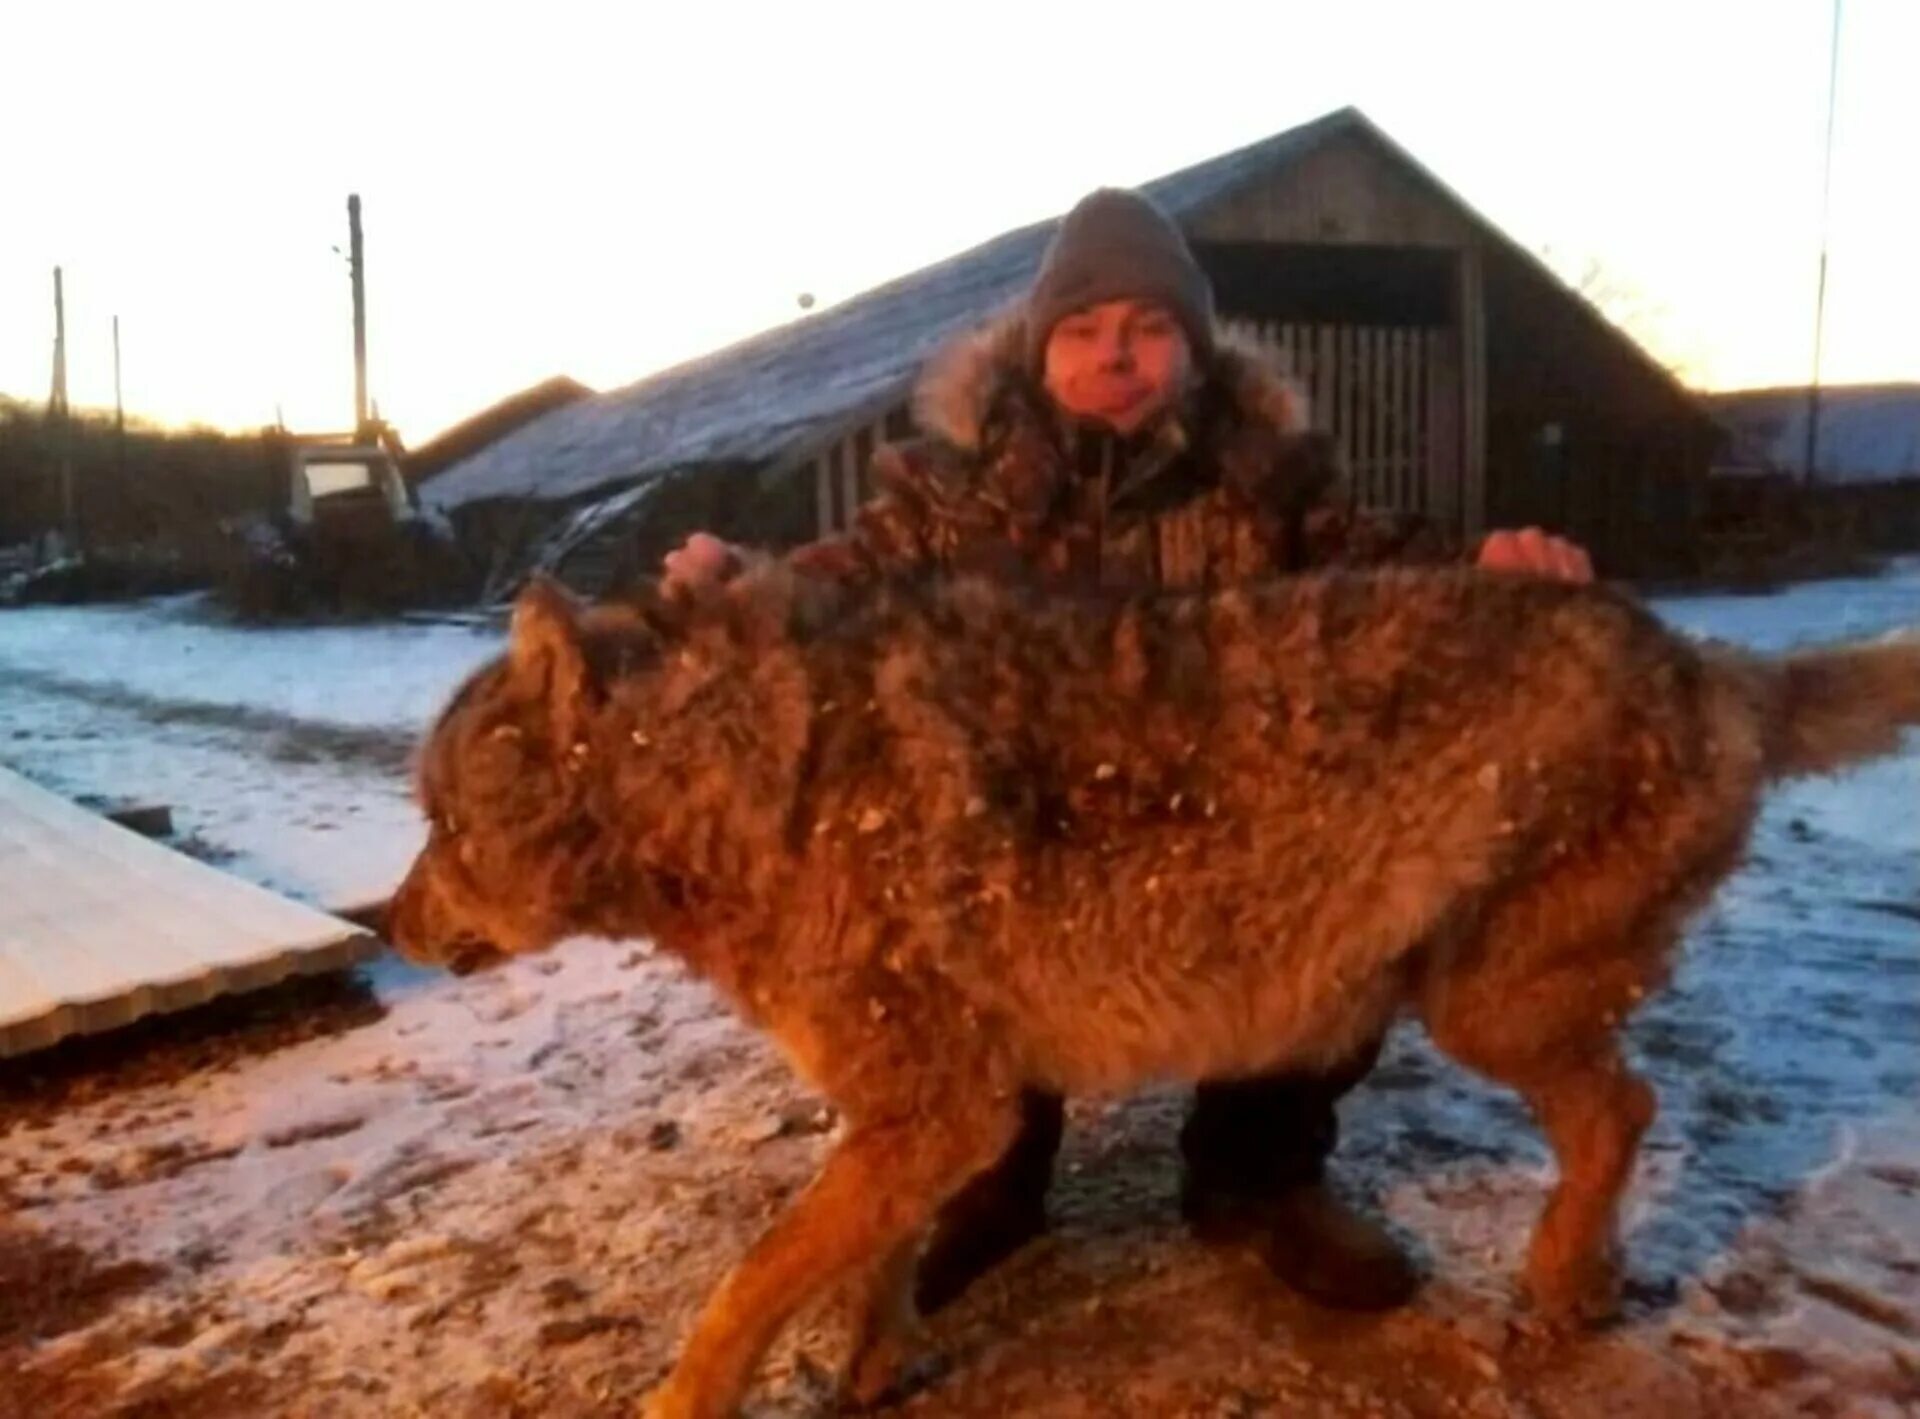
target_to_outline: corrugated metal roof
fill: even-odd
[[[1832,484],[1855,484],[1920,479],[1920,383],[1830,387],[1821,391],[1815,481]],[[1810,390],[1793,387],[1720,393],[1708,396],[1709,407],[1730,435],[1730,444],[1721,464],[1724,468],[1804,476]]]
[[[443,473],[420,490],[423,501],[440,509],[496,498],[570,499],[676,468],[706,464],[757,463],[785,452],[905,393],[920,365],[943,344],[1020,296],[1058,220],[1051,219],[1009,232],[937,265],[922,269],[820,312],[624,387],[549,413]],[[1190,220],[1215,201],[1353,126],[1377,132],[1357,110],[1346,109],[1148,184],[1145,190],[1177,220]]]
[[[0,769],[0,1058],[47,1046],[70,1035],[112,1028],[149,1014],[187,1007],[222,994],[257,988],[298,973],[337,968],[372,952],[375,940],[356,926],[213,869],[98,817],[4,769]]]

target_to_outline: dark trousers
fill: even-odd
[[[1346,1064],[1327,1072],[1292,1072],[1200,1085],[1179,1138],[1184,1161],[1183,1211],[1193,1221],[1212,1208],[1258,1202],[1292,1187],[1318,1182],[1338,1138],[1337,1103],[1373,1069],[1382,1043],[1377,1041]],[[935,1247],[958,1273],[971,1270],[958,1254],[1000,1251],[997,1240],[1030,1234],[1043,1224],[1045,1199],[1063,1132],[1064,1104],[1058,1096],[1030,1091],[1022,1097],[1023,1128],[999,1163],[976,1177],[947,1205],[937,1230]]]
[[[1190,1199],[1198,1192],[1257,1199],[1294,1186],[1319,1182],[1339,1136],[1337,1104],[1373,1070],[1384,1041],[1379,1039],[1338,1068],[1321,1072],[1290,1072],[1200,1085],[1179,1139],[1186,1171],[1185,1193]]]

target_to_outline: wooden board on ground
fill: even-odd
[[[240,880],[129,831],[0,768],[0,1059],[44,1047],[70,1035],[110,1029],[149,1014],[186,1008],[216,996],[258,988],[297,974],[340,968],[373,953],[377,940],[360,927]]]

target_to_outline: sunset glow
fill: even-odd
[[[65,267],[74,402],[112,403],[111,317],[122,318],[128,410],[159,421],[340,429],[352,411],[344,198],[357,190],[366,204],[373,396],[410,442],[553,372],[608,388],[799,314],[803,292],[824,305],[1064,206],[1096,183],[1144,181],[1345,105],[1357,105],[1492,221],[1575,280],[1597,264],[1607,308],[1664,359],[1707,388],[1805,382],[1810,368],[1830,5],[1823,0],[1777,3],[1182,5],[1161,10],[1066,5],[548,6],[501,16],[430,5],[42,5],[10,14],[0,113],[14,142],[0,224],[0,393],[44,400],[50,370],[52,266]],[[1912,0],[1850,0],[1841,62],[1825,373],[1834,382],[1920,378],[1920,195],[1912,176],[1920,103],[1910,78],[1920,19]]]

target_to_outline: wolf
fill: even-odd
[[[1771,658],[1690,642],[1618,592],[1454,569],[1319,574],[1209,593],[1053,594],[963,577],[849,593],[773,563],[695,595],[586,608],[544,583],[518,600],[506,652],[457,692],[424,741],[418,785],[429,837],[392,906],[391,937],[413,957],[463,966],[574,936],[649,937],[714,986],[839,1108],[845,1127],[818,1178],[719,1286],[646,1413],[657,1419],[733,1414],[761,1354],[797,1307],[836,1282],[864,1286],[846,1390],[861,1401],[884,1393],[917,1348],[911,1281],[918,1246],[941,1204],[1009,1145],[1024,1088],[1085,1096],[1337,1060],[1406,1014],[1452,1059],[1520,1093],[1550,1144],[1559,1174],[1532,1237],[1522,1280],[1537,1308],[1569,1323],[1605,1312],[1615,1287],[1615,1209],[1656,1100],[1621,1059],[1621,1024],[1664,981],[1685,922],[1738,863],[1767,785],[1890,753],[1920,716],[1920,637],[1837,645]]]

